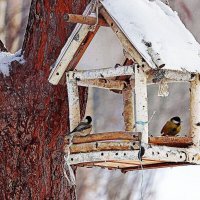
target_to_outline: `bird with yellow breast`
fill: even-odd
[[[175,136],[180,132],[181,128],[181,121],[180,117],[177,116],[170,119],[170,120],[166,122],[166,123],[163,127],[161,131],[161,136]]]

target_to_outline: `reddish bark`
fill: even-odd
[[[0,199],[74,199],[74,188],[67,187],[67,182],[63,174],[63,155],[62,148],[65,134],[69,131],[67,100],[66,87],[61,85],[57,86],[50,85],[47,80],[50,72],[50,65],[54,63],[69,35],[74,26],[69,24],[65,20],[65,13],[72,13],[81,14],[88,2],[87,0],[32,0],[29,18],[23,46],[23,52],[26,63],[22,65],[17,62],[13,62],[9,78],[0,74]],[[83,89],[80,90],[82,113],[83,117],[86,99],[86,91]]]

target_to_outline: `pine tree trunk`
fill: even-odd
[[[48,78],[50,71],[50,65],[54,63],[74,26],[67,23],[65,19],[65,13],[72,13],[81,14],[88,2],[87,0],[32,0],[27,28],[23,45],[23,54],[26,61],[23,65],[16,62],[12,62],[10,76],[6,78],[0,73],[0,199],[54,199],[58,200],[67,199],[67,200],[74,199],[75,195],[74,188],[67,187],[67,182],[63,174],[63,165],[64,161],[62,148],[64,135],[69,131],[68,110],[67,101],[66,86],[53,86],[48,83]],[[84,114],[87,95],[87,91],[82,88],[80,90],[82,112],[81,115]]]

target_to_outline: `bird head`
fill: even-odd
[[[180,117],[177,116],[172,118],[171,117],[170,121],[175,124],[178,125],[182,124],[181,123],[181,121]]]
[[[85,120],[89,125],[92,121],[92,120],[91,116],[86,116]]]

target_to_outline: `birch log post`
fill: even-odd
[[[149,46],[148,49],[148,53],[150,56],[152,60],[156,66],[156,67],[161,68],[165,66],[165,64],[161,58],[160,54],[154,51],[153,47],[151,46]]]
[[[142,69],[142,68],[138,66],[136,67],[135,68],[135,107],[136,129],[137,132],[141,132],[142,134],[141,142],[148,143],[148,108],[147,89],[147,77],[145,73]]]
[[[135,122],[134,117],[135,119],[134,112],[134,96],[132,91],[132,87],[129,85],[126,89],[122,90],[123,97],[124,109],[123,114],[125,127],[125,131],[130,131],[130,132],[134,130],[134,126]]]
[[[128,75],[132,75],[134,74],[134,70],[135,66],[139,66],[136,64],[135,65],[125,66],[120,66],[116,68],[113,67],[109,68],[102,68],[90,70],[74,71],[73,74],[73,78],[79,80],[96,79],[103,79],[117,76]]]
[[[80,120],[80,108],[79,97],[77,81],[76,80],[72,78],[73,72],[69,71],[71,72],[66,73],[67,87],[68,96],[69,112],[70,127],[70,131],[71,131],[79,124]]]
[[[190,94],[190,124],[191,128],[190,135],[192,137],[193,143],[195,146],[199,147],[200,143],[200,78],[199,74],[197,74],[194,81],[191,81]]]

